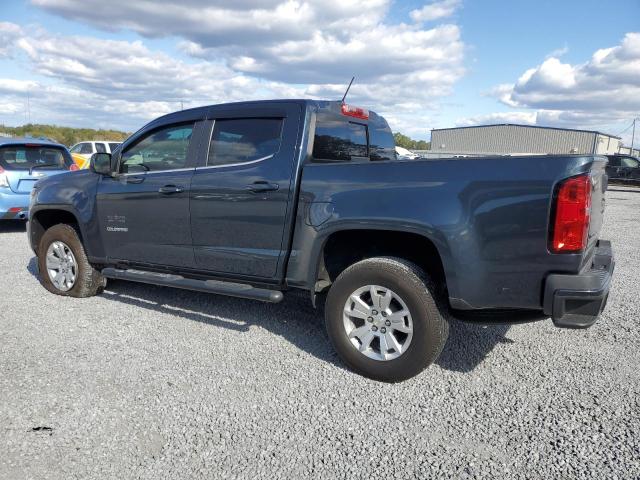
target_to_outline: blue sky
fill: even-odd
[[[285,97],[337,98],[352,74],[357,77],[350,99],[386,115],[393,128],[416,138],[428,138],[430,129],[483,123],[522,123],[596,129],[618,134],[640,113],[640,32],[640,0],[568,1],[437,0],[433,1],[343,0],[338,6],[317,0],[268,0],[216,1],[184,0],[180,3],[146,0],[33,0],[0,2],[0,123],[15,125],[25,123],[28,94],[31,121],[77,126],[110,127],[133,131],[155,116],[186,106],[254,98]]]

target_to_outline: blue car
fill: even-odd
[[[67,148],[63,145],[47,140],[31,138],[0,138],[0,220],[26,220],[28,216],[28,210],[31,190],[37,181],[44,177],[77,169]]]

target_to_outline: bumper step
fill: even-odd
[[[610,242],[601,240],[596,249],[593,262],[590,269],[578,275],[552,274],[546,278],[543,303],[544,313],[551,316],[554,323],[557,327],[568,328],[586,328],[594,324],[606,306],[613,272],[615,267],[615,263]]]
[[[199,280],[186,278],[180,275],[154,272],[130,269],[120,269],[109,267],[103,269],[101,273],[108,278],[117,279],[190,290],[256,300],[272,303],[277,303],[281,301],[283,297],[282,291],[257,288],[250,285],[212,280]]]

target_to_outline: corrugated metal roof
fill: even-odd
[[[432,129],[431,132],[438,131],[452,130],[471,129],[475,128],[498,127],[503,127],[507,126],[520,127],[542,129],[555,130],[577,132],[582,132],[593,133],[617,139],[621,139],[621,137],[605,133],[598,131],[578,129],[573,129],[558,127],[544,126],[534,125],[520,124],[505,123],[501,124],[493,124],[479,125],[456,127],[451,127],[436,129]]]

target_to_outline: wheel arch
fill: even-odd
[[[58,224],[67,224],[73,226],[77,231],[81,241],[83,241],[83,233],[81,224],[78,220],[78,216],[71,208],[64,206],[56,206],[56,207],[37,210],[31,213],[29,223],[29,240],[33,250],[37,256],[40,241],[45,232],[50,228]]]
[[[379,228],[367,226],[359,228],[348,228],[335,230],[318,239],[316,245],[317,252],[313,257],[315,263],[310,270],[309,285],[314,303],[316,294],[325,291],[345,268],[363,259],[382,256],[398,257],[414,263],[423,269],[441,289],[443,294],[447,293],[451,280],[450,275],[446,275],[446,260],[441,252],[447,248],[428,236],[411,230]]]

